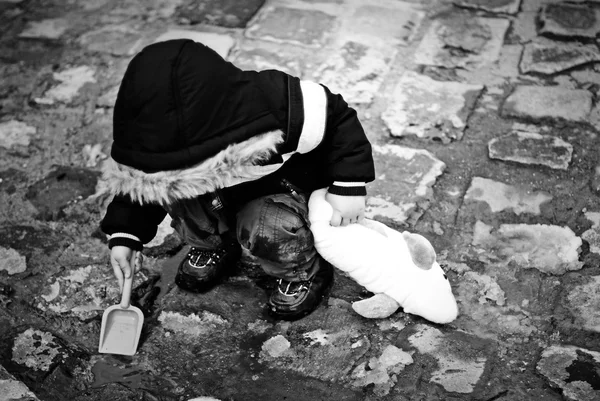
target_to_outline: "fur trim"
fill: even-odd
[[[142,204],[147,203],[155,203],[166,205],[180,199],[189,199],[226,187],[257,179],[276,171],[282,164],[258,166],[259,162],[266,160],[276,151],[276,146],[284,141],[284,134],[280,131],[272,131],[249,139],[243,142],[231,145],[214,156],[190,168],[152,173],[146,173],[142,171],[116,162],[112,159],[106,164],[103,173],[103,178],[105,190],[113,194],[120,194],[129,195],[133,200]]]

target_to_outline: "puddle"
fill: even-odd
[[[103,360],[100,360],[93,366],[91,370],[94,375],[94,381],[91,386],[93,388],[97,388],[110,383],[119,383],[131,389],[138,389],[142,387],[142,372],[134,368],[121,368]]]
[[[184,246],[176,255],[164,261],[161,267],[160,278],[156,284],[160,291],[155,301],[155,305],[160,305],[161,300],[175,285],[175,276],[176,276],[179,264],[186,255],[189,250],[189,246]]]

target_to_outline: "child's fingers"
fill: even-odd
[[[342,222],[342,217],[340,213],[336,210],[334,210],[330,221],[330,225],[336,227],[340,226]]]
[[[122,290],[124,283],[124,278],[120,263],[115,259],[111,258],[111,263],[113,270],[114,275],[116,278],[118,282],[120,291],[122,291]]]

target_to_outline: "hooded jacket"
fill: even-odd
[[[144,48],[129,64],[120,86],[114,110],[111,157],[103,172],[103,181],[114,197],[101,224],[102,230],[109,235],[109,246],[125,245],[138,250],[155,236],[158,224],[165,218],[169,204],[219,190],[239,204],[269,193],[275,183],[283,178],[306,191],[328,186],[331,193],[342,195],[366,195],[365,183],[374,180],[374,170],[370,144],[356,115],[340,95],[334,95],[324,86],[297,78],[276,70],[258,72],[241,70],[204,45],[190,40],[180,39],[156,43]]]

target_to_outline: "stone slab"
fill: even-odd
[[[536,73],[548,75],[555,74],[587,63],[600,61],[600,52],[597,46],[571,42],[567,43],[540,39],[526,44],[520,64],[520,68],[523,73]]]
[[[5,248],[0,245],[0,271],[6,271],[8,275],[12,275],[24,272],[27,267],[26,261],[26,257],[22,255],[14,249],[10,248]]]
[[[592,95],[590,91],[579,89],[567,89],[559,87],[548,87],[523,85],[517,87],[506,100],[502,109],[502,114],[506,116],[529,118],[536,120],[547,118],[555,119],[560,118],[570,121],[579,122],[583,122],[587,120],[590,114],[592,106]]]
[[[376,95],[389,70],[389,66],[396,54],[394,50],[387,52],[381,52],[374,48],[357,42],[346,42],[340,49],[335,51],[332,55],[318,70],[315,75],[315,80],[325,85],[335,93],[342,93],[346,102],[358,104],[370,104]]]
[[[56,85],[45,92],[42,98],[37,98],[33,99],[38,103],[43,104],[53,104],[56,102],[70,103],[78,94],[80,89],[87,83],[96,83],[95,68],[87,66],[78,66],[61,71],[53,74],[53,78],[61,83]]]
[[[585,231],[582,235],[582,239],[586,240],[589,244],[590,248],[590,252],[596,253],[600,254],[600,212],[586,212],[585,215],[586,219],[587,219],[593,223],[591,228]]]
[[[143,48],[144,40],[143,35],[135,29],[122,25],[111,25],[83,34],[79,40],[79,43],[91,51],[111,54],[117,56],[132,56]]]
[[[332,35],[333,28],[337,25],[335,16],[319,10],[314,10],[271,5],[263,7],[259,15],[247,29],[244,34],[249,38],[267,40],[278,42],[290,43],[313,48],[320,48],[326,43],[328,38]]]
[[[554,169],[566,170],[571,162],[573,150],[573,146],[560,138],[548,135],[544,135],[532,132],[514,131],[513,132],[491,140],[488,144],[489,157],[493,159],[515,162],[528,165],[542,165]]]
[[[59,39],[66,31],[71,26],[68,20],[64,18],[56,18],[54,19],[47,19],[39,21],[33,21],[28,23],[24,31],[19,34],[19,37],[23,38],[46,39]]]
[[[345,42],[352,41],[373,47],[385,52],[399,46],[405,46],[410,43],[419,29],[426,14],[410,3],[394,0],[374,0],[367,2],[351,1],[344,4],[352,10],[349,14],[343,16],[340,28],[336,36],[338,41]]]
[[[551,385],[561,390],[562,395],[566,400],[575,401],[593,401],[598,400],[598,373],[600,370],[600,353],[582,348],[571,346],[554,345],[544,349],[536,366],[536,370],[542,375],[547,378]]]
[[[153,22],[160,18],[165,19],[171,18],[179,7],[184,3],[184,0],[127,0],[127,1],[115,3],[111,6],[109,16],[114,16],[125,17],[127,18],[119,18],[122,20],[127,19],[131,20],[143,16],[143,19],[148,22]],[[206,4],[206,1],[202,3]]]
[[[533,192],[529,188],[513,186],[482,177],[474,177],[469,188],[463,198],[468,201],[474,201],[485,202],[490,208],[492,213],[495,213],[506,210],[511,210],[516,214],[528,213],[536,215],[540,215],[540,205],[550,201],[553,197],[546,192]]]
[[[388,395],[396,382],[395,375],[400,374],[406,366],[414,362],[412,356],[407,352],[393,345],[388,345],[379,357],[373,357],[367,362],[363,362],[356,367],[351,373],[352,383],[354,387],[364,388],[367,386],[373,386],[373,393],[377,396],[382,397]]]
[[[31,136],[36,134],[37,130],[36,127],[30,126],[23,122],[15,120],[11,120],[6,122],[0,123],[0,147],[10,149],[16,146],[29,146],[31,140]]]
[[[11,401],[15,401],[19,400],[24,401],[37,401],[39,400],[35,394],[23,383],[10,374],[1,364],[0,366],[0,387],[1,391],[0,400]]]
[[[574,37],[595,38],[600,31],[600,12],[596,9],[583,4],[576,4],[564,2],[554,4],[547,4],[541,10],[539,16],[542,26],[538,33],[545,35],[569,37]]]
[[[483,85],[474,85],[456,82],[445,82],[433,80],[427,76],[407,71],[403,75],[394,89],[391,99],[387,108],[382,114],[382,118],[393,136],[415,135],[419,137],[440,139],[445,143],[462,138],[463,132],[466,127],[467,121],[476,100],[483,88]]]
[[[368,186],[371,195],[367,200],[366,216],[370,218],[386,218],[398,223],[406,223],[412,219],[418,205],[424,209],[423,201],[432,198],[432,187],[445,168],[445,164],[428,151],[420,149],[414,149],[390,144],[382,146],[373,145],[376,172],[380,174],[375,181]]]
[[[495,13],[502,13],[514,15],[519,11],[521,0],[457,0],[453,3],[458,6],[470,9],[481,10],[490,12]]]
[[[510,21],[503,19],[471,17],[463,14],[459,14],[444,19],[434,20],[422,40],[415,53],[414,60],[417,64],[454,68],[476,69],[493,63],[497,61],[503,44],[503,39],[509,26]]]
[[[189,39],[204,44],[217,52],[221,57],[226,58],[235,44],[235,40],[231,35],[217,33],[175,29],[173,30],[169,30],[158,37],[153,41],[154,43],[164,41],[175,39]]]
[[[238,45],[232,55],[232,62],[237,66],[246,70],[257,70],[276,69],[298,77],[311,77],[313,73],[321,59],[315,57],[313,49],[272,42],[253,40],[249,40],[245,38]]]
[[[569,271],[580,270],[583,266],[583,262],[579,261],[579,254],[582,240],[568,227],[538,224],[502,224],[497,230],[479,221],[475,224],[472,244],[487,252],[489,259],[499,264],[508,264],[513,263],[522,268],[527,269],[534,268],[548,274],[561,275]]]
[[[600,333],[600,293],[597,288],[600,288],[600,276],[585,277],[586,282],[575,286],[569,289],[567,297],[567,307],[573,314],[576,320],[575,324],[579,327],[592,332]]]
[[[433,327],[422,325],[417,325],[417,332],[408,338],[409,342],[421,353],[429,355],[437,360],[439,368],[431,373],[430,381],[441,385],[446,391],[464,394],[471,394],[484,372],[487,361],[487,357],[482,354],[481,350],[474,348],[472,343],[449,338],[441,331]],[[418,362],[418,358],[413,356],[414,359]]]
[[[176,16],[180,22],[184,22],[195,25],[198,24],[207,24],[220,26],[230,28],[244,28],[250,20],[264,4],[266,0],[245,0],[241,2],[237,0],[205,0],[200,2],[193,0],[188,0],[178,8]]]

